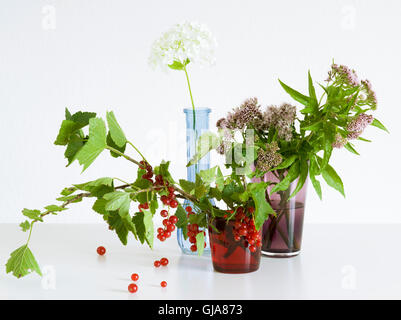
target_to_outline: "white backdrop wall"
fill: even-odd
[[[201,69],[194,65],[189,68],[196,106],[212,108],[211,126],[230,109],[238,105],[247,97],[257,96],[263,106],[291,100],[278,85],[278,77],[293,87],[306,91],[307,69],[311,70],[314,79],[323,81],[333,58],[356,69],[362,78],[369,78],[378,94],[379,106],[376,115],[391,131],[390,135],[371,127],[364,136],[373,140],[373,144],[359,143],[360,158],[344,150],[334,153],[333,165],[343,178],[347,196],[345,200],[333,189],[324,188],[324,200],[320,201],[311,188],[308,196],[306,222],[376,223],[401,221],[401,216],[397,201],[399,197],[400,122],[401,48],[400,40],[401,22],[401,0],[322,1],[318,0],[291,1],[185,0],[154,1],[92,0],[0,0],[0,133],[1,139],[0,174],[0,222],[21,222],[21,208],[37,208],[52,203],[62,187],[104,176],[109,176],[132,180],[136,169],[122,159],[112,159],[105,153],[83,175],[77,163],[66,169],[63,148],[52,145],[67,106],[72,111],[87,109],[104,116],[106,110],[114,110],[126,134],[146,155],[151,162],[158,162],[161,158],[173,160],[172,170],[175,177],[185,177],[185,133],[183,107],[190,106],[184,75],[180,72],[165,73],[152,70],[147,63],[150,47],[154,39],[173,24],[185,20],[202,22],[208,25],[218,39],[217,63],[213,68]],[[50,222],[101,222],[102,218],[91,212],[89,203],[80,203],[59,217],[49,217]],[[212,155],[213,164],[220,163],[221,159]]]

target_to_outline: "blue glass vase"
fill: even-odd
[[[208,108],[197,108],[195,111],[195,130],[194,127],[194,113],[193,109],[183,109],[186,116],[186,134],[187,156],[187,163],[192,159],[196,152],[196,143],[199,137],[205,132],[209,130],[209,114],[212,110]],[[187,168],[187,180],[195,183],[196,175],[202,170],[210,169],[210,157],[208,153],[206,156],[201,159],[198,163]],[[184,254],[196,255],[198,252],[192,252],[190,248],[192,244],[187,240],[184,239],[183,231],[178,228],[177,235],[178,244]],[[206,246],[203,255],[210,255],[209,237],[207,228],[205,228],[206,235],[205,238]],[[193,208],[191,201],[185,200],[182,206],[185,208],[190,205]]]

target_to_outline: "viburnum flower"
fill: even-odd
[[[213,65],[215,62],[215,50],[217,43],[210,30],[205,25],[194,22],[186,22],[179,24],[177,24],[172,27],[153,43],[149,59],[149,63],[154,67],[158,66],[164,69],[167,67],[174,69],[181,68],[191,62],[198,63],[202,65]]]
[[[195,131],[195,106],[187,70],[187,65],[191,62],[198,63],[201,65],[213,65],[215,62],[215,50],[217,43],[211,32],[205,25],[194,22],[183,22],[172,27],[153,43],[149,60],[150,65],[154,67],[158,66],[165,70],[169,68],[176,70],[181,70],[185,72],[188,87],[193,111],[193,128]]]

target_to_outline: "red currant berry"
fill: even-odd
[[[234,235],[234,240],[236,241],[240,241],[241,237],[238,235]]]
[[[188,205],[185,209],[187,213],[188,213],[192,212],[192,207],[189,206]]]
[[[164,231],[164,234],[165,238],[169,238],[171,236],[171,232],[169,231]]]
[[[169,204],[171,208],[177,208],[178,204],[178,202],[177,201],[173,199],[172,201],[171,199]]]
[[[157,233],[160,234],[164,232],[164,229],[160,227],[160,228],[157,229]]]
[[[154,261],[154,267],[158,268],[159,266],[160,268],[161,262],[159,260],[155,260],[157,261]]]
[[[162,210],[160,213],[161,216],[165,218],[166,216],[167,218],[168,214],[167,210]]]
[[[190,243],[196,244],[194,243],[196,243],[196,239],[193,235],[192,237],[189,237],[189,239]]]
[[[175,190],[174,187],[170,186],[169,188],[168,186],[168,191],[170,194],[174,193]]]
[[[166,240],[166,235],[163,234],[162,236],[161,234],[159,240],[163,242]]]
[[[102,256],[106,253],[106,249],[102,246],[99,246],[97,249],[97,253],[101,256]]]
[[[191,244],[190,250],[193,252],[197,251],[197,247],[194,243],[192,246]]]
[[[235,229],[239,229],[241,226],[242,225],[240,221],[235,221],[234,226]]]
[[[131,283],[128,287],[128,291],[132,293],[133,293],[137,292],[138,288],[138,287],[135,283]]]
[[[137,281],[139,279],[139,275],[135,273],[131,275],[132,282],[133,281]]]
[[[175,229],[175,225],[173,224],[171,224],[167,226],[167,230],[170,232],[173,232]]]
[[[250,247],[249,245],[249,250],[252,252],[256,252],[256,246],[255,245],[251,245]]]
[[[160,284],[162,288],[163,286],[163,288],[167,287],[167,282],[166,281],[162,281]]]
[[[171,226],[171,221],[170,223],[169,219],[164,219],[162,222],[165,227],[169,226],[170,224]]]
[[[160,261],[162,266],[167,266],[169,262],[170,261],[166,258],[162,258]]]
[[[170,217],[169,220],[172,224],[176,224],[178,221],[178,220],[177,216],[174,215]]]

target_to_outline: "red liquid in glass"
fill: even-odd
[[[261,254],[261,249],[259,246],[254,253],[249,251],[247,242],[242,236],[240,241],[235,241],[233,233],[234,227],[234,221],[227,221],[222,218],[216,218],[208,222],[216,228],[214,228],[209,225],[209,235],[212,260],[214,268],[216,271],[224,273],[244,273],[256,271],[259,267]],[[219,231],[218,233],[215,229]]]

